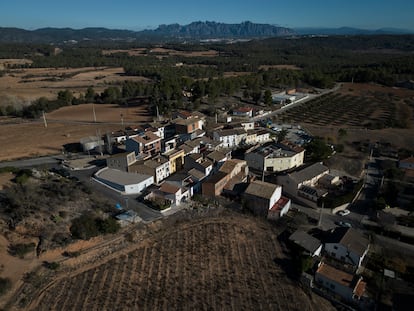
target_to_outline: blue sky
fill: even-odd
[[[114,1],[106,0],[0,0],[0,27],[16,27],[28,29],[35,29],[45,27],[69,27],[73,28],[100,27],[137,30],[150,27],[154,28],[160,24],[168,24],[172,23],[187,24],[193,21],[213,21],[229,23],[237,23],[248,20],[253,22],[274,24],[289,27],[337,27],[346,26],[373,29],[385,27],[400,28],[414,30],[414,0],[408,0],[272,0],[258,0],[254,1],[242,0],[148,0],[118,0]]]

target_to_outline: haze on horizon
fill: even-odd
[[[114,29],[120,29],[141,30],[147,28],[155,28],[159,25],[177,23],[184,25],[196,21],[213,21],[227,23],[239,23],[245,21],[251,21],[257,23],[267,23],[291,28],[310,27],[334,28],[347,26],[366,29],[395,28],[410,30],[414,30],[414,20],[412,16],[414,9],[414,0],[395,0],[391,1],[379,0],[316,0],[312,1],[302,0],[283,1],[279,0],[229,0],[225,1],[211,0],[207,2],[200,2],[192,0],[181,0],[177,1],[163,0],[154,1],[130,0],[81,0],[62,1],[50,0],[14,0],[0,2],[0,27],[16,27],[30,30],[47,27],[56,27],[61,28],[68,27],[78,29],[88,27],[104,27]]]

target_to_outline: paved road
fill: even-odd
[[[112,189],[96,181],[92,177],[95,172],[99,170],[96,166],[95,168],[84,170],[79,170],[69,171],[71,176],[73,176],[77,178],[81,181],[90,186],[92,190],[102,195],[114,206],[118,203],[125,209],[131,209],[137,212],[138,216],[144,220],[145,222],[149,222],[158,219],[162,217],[161,213],[150,208],[144,204],[136,200],[137,195],[123,195],[119,192]]]
[[[0,168],[2,167],[6,167],[10,166],[19,168],[32,167],[38,167],[44,165],[56,165],[60,163],[63,158],[62,155],[56,155],[54,156],[48,156],[36,158],[26,159],[21,160],[11,161],[0,162]]]

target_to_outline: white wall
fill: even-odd
[[[154,179],[153,176],[149,176],[147,179],[139,183],[135,184],[126,185],[124,186],[124,190],[125,194],[137,194],[141,192],[147,188],[149,186],[154,183]]]
[[[335,258],[344,262],[349,263],[358,267],[361,265],[364,255],[365,257],[366,251],[361,257],[357,254],[351,251],[348,251],[347,247],[344,246],[338,243],[326,243],[325,246],[325,251],[331,256]]]

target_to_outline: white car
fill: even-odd
[[[346,209],[339,211],[337,214],[341,216],[345,216],[350,214],[350,211]]]

